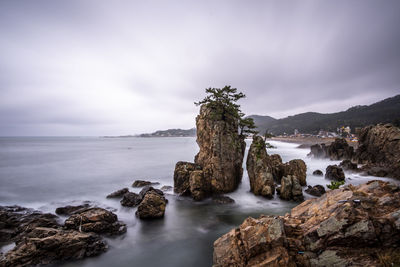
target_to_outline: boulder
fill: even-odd
[[[231,198],[227,196],[221,195],[216,195],[212,197],[212,202],[215,204],[231,204],[236,202]]]
[[[398,254],[400,250],[397,247],[400,241],[400,188],[396,185],[387,182],[377,181],[372,181],[358,186],[349,185],[336,190],[331,190],[319,198],[309,199],[292,209],[291,213],[284,216],[262,216],[258,219],[248,218],[239,227],[232,230],[214,242],[213,266],[217,267],[232,266],[383,266],[382,260],[386,261],[386,266],[396,266],[400,264]]]
[[[304,200],[303,194],[302,192],[302,188],[296,176],[288,175],[289,176],[285,176],[282,178],[280,190],[279,189],[280,198],[287,200],[301,201]]]
[[[343,169],[336,165],[329,165],[326,169],[325,178],[328,179],[338,181],[343,181],[345,180],[345,176],[343,170]]]
[[[272,198],[275,193],[275,189],[273,176],[270,168],[269,167],[269,158],[267,154],[264,139],[260,136],[253,136],[253,140],[249,150],[247,159],[246,163],[246,167],[248,172],[250,183],[250,190],[256,195],[260,195],[268,198]]]
[[[238,186],[241,181],[243,172],[242,166],[245,149],[246,144],[244,140],[244,136],[239,135],[238,130],[238,123],[237,119],[228,114],[220,114],[219,111],[204,103],[200,109],[200,114],[196,117],[197,138],[197,142],[200,148],[199,152],[195,158],[195,163],[201,166],[206,183],[211,185],[211,193],[214,194],[230,192],[234,191]]]
[[[375,126],[369,126],[361,129],[358,134],[359,146],[355,153],[353,160],[360,164],[369,164],[363,169],[367,171],[367,167],[372,168],[380,168],[388,172],[385,176],[400,178],[400,129],[390,124],[379,124]]]
[[[143,188],[139,193],[139,197],[140,201],[142,201],[147,193],[151,191],[152,191],[160,195],[160,196],[164,196],[164,195],[163,191],[162,191],[158,189],[156,189],[150,186],[147,186]]]
[[[311,195],[319,197],[326,193],[326,192],[325,188],[321,185],[316,185],[314,186],[308,186],[308,188],[304,191],[307,193]]]
[[[91,232],[105,234],[113,235],[122,234],[126,232],[126,225],[119,221],[118,220],[117,215],[113,213],[102,208],[91,208],[82,212],[73,214],[65,221],[64,226],[67,229],[71,229],[78,230],[84,232]]]
[[[136,180],[132,185],[132,187],[142,187],[152,185],[157,185],[160,183],[156,182],[153,182],[141,180]]]
[[[291,176],[296,176],[299,181],[300,185],[303,186],[307,185],[306,180],[306,173],[307,169],[306,165],[304,161],[300,159],[295,159],[288,162],[289,163],[282,164],[281,168],[282,172],[282,177],[284,176],[293,175]]]
[[[160,195],[155,191],[151,190],[147,192],[146,193],[141,203],[140,203],[136,212],[136,215],[141,219],[151,219],[160,218],[164,216],[166,206],[167,202],[164,196]]]
[[[0,260],[0,266],[31,266],[42,265],[68,260],[77,260],[85,257],[96,256],[106,251],[107,247],[106,243],[97,235],[92,233],[85,233],[72,230],[65,230],[43,227],[35,227],[30,233],[25,236],[21,242],[17,243],[15,247],[4,255]]]
[[[316,169],[313,173],[313,175],[319,176],[323,176],[323,172],[322,171],[317,169],[317,171]]]
[[[108,195],[107,194],[107,198],[117,198],[121,197],[125,194],[129,192],[128,188],[125,188],[118,190]]]
[[[141,201],[141,197],[137,194],[132,192],[128,192],[124,194],[122,199],[120,202],[122,206],[130,207],[134,207],[138,205],[139,205],[140,201]]]
[[[172,190],[174,188],[171,186],[163,186],[159,189],[164,192]]]
[[[174,173],[174,192],[180,195],[190,195],[190,174],[195,170],[201,170],[200,166],[196,164],[188,162],[186,162],[180,161],[176,163]]]
[[[327,148],[327,156],[332,160],[338,160],[351,159],[353,156],[354,152],[354,148],[350,146],[344,138],[336,138],[335,141],[330,144]]]
[[[357,171],[358,169],[357,164],[353,163],[352,162],[351,160],[347,159],[345,160],[344,160],[339,164],[339,168],[340,167],[345,170],[353,171]]]

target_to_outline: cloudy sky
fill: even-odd
[[[241,102],[245,114],[269,115],[279,118],[306,111],[331,112],[343,110],[358,104],[369,104],[400,93],[400,0],[288,1],[221,1],[131,1],[81,0],[56,1],[52,0],[0,0],[0,135],[112,135],[140,133],[169,128],[192,128],[198,108],[192,103],[202,98],[206,87],[220,87],[229,84],[244,92],[248,97]]]

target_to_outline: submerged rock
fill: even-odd
[[[63,230],[54,228],[36,227],[20,242],[11,250],[6,253],[0,260],[0,266],[32,266],[50,264],[58,261],[83,259],[81,258],[98,255],[107,250],[107,244],[97,235],[92,233],[84,233],[72,230]]]
[[[165,185],[167,186],[163,186],[159,189],[164,192],[169,191],[173,189],[173,187],[171,186]]]
[[[260,195],[268,198],[272,198],[275,193],[275,189],[273,176],[271,170],[268,166],[269,160],[266,150],[265,142],[261,136],[254,136],[252,143],[249,150],[247,159],[246,163],[246,167],[248,172],[250,183],[250,190],[256,195]]]
[[[323,172],[320,170],[318,169],[314,171],[313,174],[313,175],[322,176],[323,176]]]
[[[164,196],[157,193],[156,191],[151,190],[147,192],[146,193],[143,199],[138,207],[136,214],[140,219],[154,219],[163,217],[164,215],[167,202]]]
[[[129,192],[129,189],[128,188],[124,188],[119,190],[118,190],[108,195],[107,194],[107,198],[117,198],[121,197],[125,194]]]
[[[71,229],[78,230],[84,232],[91,232],[105,234],[115,235],[122,234],[126,232],[126,225],[118,220],[117,215],[111,212],[101,208],[91,208],[82,212],[73,214],[65,221],[64,226],[67,229]]]
[[[400,243],[400,188],[396,185],[380,181],[372,181],[355,187],[350,185],[339,189],[329,191],[321,197],[310,199],[292,209],[291,213],[284,216],[262,216],[258,219],[249,218],[245,220],[241,226],[232,230],[214,242],[213,266],[217,267],[230,266],[382,266],[380,255],[388,255],[387,260],[389,265],[395,265],[400,263],[398,258],[390,256],[394,249]]]
[[[70,215],[76,212],[82,211],[87,209],[90,208],[90,205],[86,203],[87,204],[77,205],[75,206],[69,205],[62,207],[60,207],[56,208],[55,213],[59,215]]]
[[[329,165],[326,169],[325,178],[328,179],[338,181],[343,181],[345,180],[345,176],[342,168],[341,168],[336,165]]]
[[[132,187],[142,187],[152,185],[157,185],[160,183],[156,182],[153,182],[141,180],[136,180],[132,185]]]
[[[216,195],[212,197],[212,202],[215,204],[230,204],[235,203],[234,199],[231,198],[227,196],[221,195]]]
[[[296,176],[288,175],[289,176],[285,176],[282,178],[280,190],[279,189],[280,198],[287,200],[301,201],[304,200],[303,194],[302,192],[302,188]]]
[[[325,188],[321,185],[316,185],[314,186],[308,186],[308,188],[304,191],[307,193],[311,195],[319,197],[326,193],[326,192]]]
[[[122,199],[120,202],[122,206],[129,207],[134,207],[140,204],[141,199],[143,199],[137,194],[132,192],[128,192],[124,194]]]

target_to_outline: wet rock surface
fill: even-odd
[[[171,186],[163,186],[159,189],[164,192],[172,190],[174,188]]]
[[[186,196],[191,194],[190,189],[190,173],[196,170],[201,170],[201,166],[198,165],[193,163],[180,161],[176,163],[174,173],[174,192],[178,194]]]
[[[157,185],[159,184],[158,182],[154,182],[141,180],[136,180],[132,185],[132,187],[141,187],[153,185]]]
[[[328,179],[336,181],[343,181],[345,180],[345,176],[342,168],[336,165],[329,165],[326,169],[325,178]]]
[[[281,186],[279,191],[279,195],[281,199],[288,200],[300,201],[304,200],[303,191],[302,193],[302,188],[299,181],[296,176],[289,175],[283,177],[281,182]]]
[[[234,199],[231,198],[227,196],[221,195],[216,195],[212,197],[212,203],[217,204],[231,204],[235,203]]]
[[[167,202],[164,196],[156,191],[154,190],[148,190],[145,194],[143,199],[139,205],[136,214],[140,219],[155,219],[164,217],[165,210]]]
[[[269,166],[269,158],[266,151],[266,146],[264,141],[261,136],[254,136],[252,143],[249,150],[247,159],[246,163],[246,167],[248,172],[250,183],[250,190],[256,195],[260,195],[268,198],[272,198],[275,193],[275,189],[273,175]]]
[[[346,140],[343,138],[336,138],[334,142],[333,141],[330,145],[320,144],[316,144],[311,146],[310,148],[310,152],[308,155],[313,157],[316,158],[329,158],[332,160],[337,160],[352,159],[352,158],[354,154],[354,148],[348,144]]]
[[[128,188],[124,188],[119,190],[118,190],[106,196],[108,197],[105,198],[117,198],[121,197],[125,194],[129,192],[129,189]]]
[[[339,168],[340,167],[345,170],[352,171],[357,171],[358,169],[358,168],[357,164],[352,162],[353,161],[346,159],[348,160],[344,160],[339,164]]]
[[[307,193],[311,195],[319,197],[326,193],[326,192],[325,188],[321,185],[316,185],[314,186],[308,186],[308,188],[304,191]]]
[[[124,194],[123,197],[120,202],[122,206],[129,207],[134,207],[138,205],[139,205],[140,201],[141,201],[141,197],[137,194],[132,192],[128,192]]]
[[[323,176],[323,172],[320,170],[316,170],[312,173],[314,174],[312,175]]]
[[[67,229],[71,229],[78,230],[84,232],[91,232],[105,234],[113,235],[117,235],[122,234],[126,232],[126,225],[118,220],[117,215],[109,211],[102,208],[91,208],[81,212],[72,214],[65,222],[63,226]]]
[[[87,209],[91,207],[90,204],[85,203],[87,204],[78,205],[72,206],[74,205],[69,205],[61,207],[58,207],[55,211],[56,214],[61,215],[70,215],[76,212],[79,212]]]
[[[319,198],[310,199],[292,209],[291,213],[284,216],[262,216],[257,219],[249,218],[244,221],[241,226],[224,235],[214,242],[214,252],[213,259],[215,267],[228,266],[383,266],[381,255],[388,255],[385,261],[392,265],[400,264],[392,252],[400,242],[400,188],[396,185],[387,182],[377,181],[372,181],[358,186],[349,185],[336,190],[331,190]]]

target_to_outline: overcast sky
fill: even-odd
[[[72,0],[64,1],[0,0],[0,135],[114,135],[150,132],[158,129],[194,127],[198,108],[192,103],[203,98],[205,87],[221,87],[228,84],[244,92],[248,97],[241,101],[242,109],[246,114],[270,115],[279,118],[306,111],[331,112],[343,110],[358,104],[369,104],[400,93],[400,1],[359,0],[329,1],[232,1],[130,1]]]

